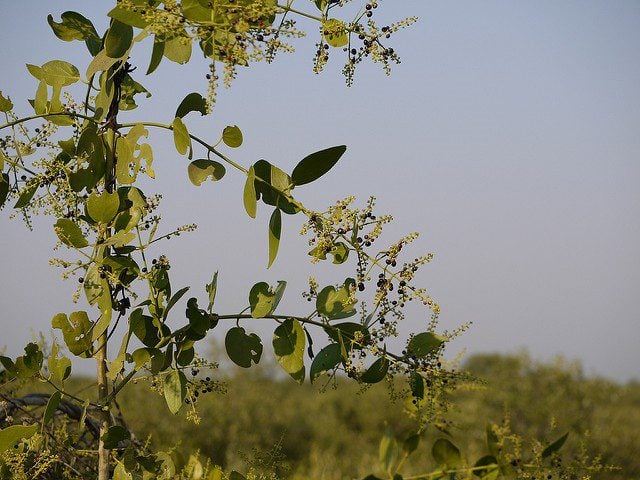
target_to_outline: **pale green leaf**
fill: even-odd
[[[171,370],[164,379],[163,386],[165,399],[168,407],[172,414],[176,414],[181,408],[186,396],[186,378],[183,372],[178,370]]]
[[[228,146],[234,148],[241,147],[243,140],[243,136],[241,131],[238,126],[228,126],[224,128],[222,138],[224,143]]]
[[[190,180],[194,185],[199,186],[211,176],[212,181],[218,181],[223,178],[226,172],[226,168],[220,163],[216,161],[205,159],[198,159],[190,163],[188,167],[188,175]]]
[[[6,451],[21,440],[27,439],[34,435],[38,429],[38,424],[28,425],[29,426],[19,425],[14,425],[1,430],[0,431],[0,453]]]
[[[281,234],[281,215],[280,211],[277,207],[272,214],[270,219],[268,236],[269,254],[268,268],[272,265],[277,255],[279,247]]]
[[[176,117],[172,123],[172,127],[174,136],[174,142],[176,149],[181,155],[185,155],[189,149],[191,145],[191,140],[187,128],[180,118]]]
[[[302,384],[305,377],[304,354],[306,342],[306,337],[303,329],[299,321],[294,319],[287,319],[274,330],[273,344],[274,352],[277,360],[282,367],[293,379]]]

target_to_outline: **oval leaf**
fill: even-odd
[[[206,159],[199,159],[190,163],[188,167],[188,173],[190,181],[195,185],[200,186],[210,176],[213,182],[218,181],[223,178],[226,172],[226,168],[221,163]]]
[[[50,397],[47,403],[43,417],[42,423],[44,427],[52,420],[60,402],[62,395],[60,391],[55,391]]]
[[[346,146],[337,146],[316,152],[302,159],[294,169],[291,175],[294,185],[303,185],[314,181],[329,171],[339,160],[346,150]]]
[[[389,365],[389,360],[385,357],[381,357],[374,362],[362,375],[360,378],[362,382],[372,384],[377,383],[381,381],[385,378],[388,371]]]
[[[432,448],[432,456],[437,463],[447,468],[455,468],[460,465],[461,461],[460,451],[453,443],[446,439],[440,437],[434,444]]]
[[[1,453],[10,448],[21,440],[29,438],[35,434],[38,428],[38,425],[34,424],[28,426],[18,425],[14,425],[1,430],[0,431],[0,453]]]
[[[233,327],[227,333],[225,339],[225,347],[228,355],[231,360],[238,365],[244,368],[249,368],[253,363],[257,364],[259,362],[263,348],[260,338],[254,333],[247,335],[244,329],[240,327]]]
[[[186,378],[183,372],[178,370],[172,370],[164,379],[164,394],[167,405],[172,414],[176,414],[181,408],[186,396]]]
[[[94,192],[90,195],[86,202],[87,212],[92,219],[100,223],[109,223],[115,216],[118,212],[120,204],[119,196],[117,192],[110,193],[105,190],[99,196]]]
[[[246,182],[244,188],[243,197],[243,201],[245,209],[247,213],[251,218],[255,218],[257,211],[257,199],[255,185],[255,171],[253,165],[249,170]]]
[[[113,20],[105,38],[105,51],[107,56],[118,59],[126,55],[132,43],[133,37],[133,28],[117,20]]]
[[[410,356],[423,357],[438,350],[442,345],[445,339],[438,335],[431,332],[425,332],[416,335],[411,339],[408,345],[408,353]]]
[[[564,444],[567,439],[569,431],[552,443],[545,448],[542,453],[542,458],[545,458],[560,450]]]
[[[306,337],[303,329],[299,321],[292,319],[288,319],[280,325],[274,330],[273,344],[274,352],[277,360],[285,371],[295,380],[299,383],[303,383],[305,376],[305,368],[303,359],[306,341]]]
[[[341,347],[338,343],[333,343],[320,350],[313,360],[310,369],[310,380],[313,384],[316,378],[336,367],[336,366],[342,362]]]
[[[241,147],[243,140],[243,136],[241,131],[238,126],[228,126],[224,128],[222,138],[224,143],[228,146],[234,148]]]
[[[176,149],[181,155],[185,155],[189,149],[191,145],[191,140],[187,129],[185,125],[179,117],[176,117],[172,123],[172,127],[174,135],[174,142]]]
[[[88,246],[88,242],[85,237],[84,237],[80,228],[76,223],[69,219],[62,218],[58,220],[54,226],[54,229],[59,239],[68,246],[78,248],[82,248]]]

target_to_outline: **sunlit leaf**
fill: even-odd
[[[188,175],[190,180],[194,185],[199,186],[211,176],[212,181],[218,181],[223,178],[226,172],[226,168],[220,163],[216,161],[205,159],[199,159],[191,162],[188,167]]]
[[[57,220],[56,224],[54,226],[55,233],[62,242],[68,246],[78,248],[82,248],[88,246],[88,241],[84,236],[79,226],[73,221],[69,219],[62,218]]]
[[[29,426],[17,425],[10,426],[4,429],[0,430],[0,453],[4,452],[20,441],[29,438],[35,434],[38,429],[38,424],[28,425]]]
[[[305,377],[304,354],[306,342],[306,337],[303,329],[299,321],[294,319],[287,319],[274,330],[273,344],[274,352],[277,360],[285,371],[295,380],[299,383],[303,383]]]
[[[168,407],[172,414],[176,414],[182,406],[186,395],[186,378],[183,372],[178,370],[171,370],[164,378],[163,386],[165,399]]]
[[[173,122],[172,126],[174,137],[174,143],[177,151],[182,155],[186,154],[189,149],[191,145],[191,140],[189,136],[189,133],[185,125],[179,117],[176,117]]]
[[[255,173],[253,165],[249,170],[246,182],[244,188],[243,197],[243,201],[245,209],[247,213],[251,218],[255,218],[257,211],[257,199],[255,185]]]
[[[102,223],[109,223],[114,218],[118,211],[120,204],[119,196],[117,192],[110,193],[105,190],[100,195],[93,191],[86,202],[87,210],[90,217],[97,222]]]
[[[269,226],[268,245],[269,243],[269,259],[267,268],[269,268],[273,263],[277,255],[279,247],[281,234],[281,215],[280,211],[277,207],[272,214],[270,219]]]

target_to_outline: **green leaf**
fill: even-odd
[[[164,355],[162,351],[156,348],[143,347],[135,350],[131,355],[132,360],[135,362],[135,370],[139,370],[149,363],[150,363],[150,368],[152,373],[156,374],[160,372],[164,363]]]
[[[263,347],[259,337],[254,333],[247,335],[243,327],[233,327],[227,333],[225,339],[225,348],[230,359],[236,364],[244,368],[249,368],[253,363],[258,364],[263,350]]]
[[[306,337],[303,328],[298,320],[291,319],[287,319],[274,330],[273,344],[274,352],[277,360],[285,371],[295,380],[302,385],[305,377],[304,354],[306,342]]]
[[[262,318],[271,314],[274,309],[275,297],[275,293],[271,291],[269,285],[265,282],[259,282],[252,287],[249,294],[249,302],[251,309],[251,316],[254,318]]]
[[[61,218],[55,223],[54,228],[55,232],[59,239],[66,245],[70,247],[81,248],[88,246],[89,243],[82,233],[81,229],[76,223],[69,219]]]
[[[205,289],[209,296],[208,303],[208,313],[212,313],[216,295],[217,291],[218,270],[214,274],[211,284],[205,284]]]
[[[337,19],[328,19],[323,22],[323,36],[328,45],[335,47],[345,47],[349,42],[349,37],[345,23]]]
[[[432,455],[435,461],[440,465],[448,469],[453,469],[457,467],[461,464],[461,458],[459,449],[454,444],[448,440],[441,437],[440,439],[436,440],[432,448]]]
[[[422,376],[416,371],[411,371],[409,378],[409,384],[413,397],[421,400],[424,396],[424,381]]]
[[[316,308],[319,314],[331,320],[350,317],[356,313],[354,306],[350,301],[351,296],[350,291],[353,280],[348,278],[341,288],[336,289],[334,286],[328,286],[322,289],[319,293],[316,300]]]
[[[106,290],[108,293],[109,287],[108,282],[105,277],[103,279],[99,269],[99,265],[93,264],[86,272],[83,284],[86,298],[90,305],[95,304]]]
[[[112,480],[133,480],[133,475],[128,472],[126,468],[122,462],[117,461],[116,466],[113,473]]]
[[[110,450],[118,448],[118,445],[122,442],[130,440],[131,436],[130,432],[124,427],[119,425],[115,425],[108,428],[107,432],[100,436],[105,448]]]
[[[158,67],[163,57],[164,51],[165,42],[158,40],[158,36],[154,36],[154,41],[150,63],[148,68],[146,74],[149,75],[155,71]]]
[[[166,41],[163,53],[163,56],[176,63],[183,64],[188,62],[191,56],[192,48],[191,41],[184,43],[180,37],[177,37],[170,40]]]
[[[93,192],[86,201],[87,211],[90,217],[97,222],[107,224],[113,219],[119,210],[120,202],[118,193],[114,192],[110,193],[105,190],[99,195]]]
[[[247,480],[245,476],[234,470],[234,471],[231,472],[229,476],[229,480]]]
[[[110,11],[109,10],[108,16],[128,25],[139,28],[145,28],[148,24],[140,10],[153,7],[156,2],[155,1],[149,2],[149,0],[133,0],[133,5],[137,11],[132,10],[131,8],[119,7],[117,6]]]
[[[568,437],[569,431],[552,443],[547,446],[543,451],[541,455],[543,459],[548,457],[561,449]]]
[[[80,75],[78,69],[73,65],[68,62],[59,60],[54,60],[47,62],[40,67],[33,65],[27,64],[27,67],[31,74],[39,80],[44,80],[48,85],[59,88],[71,85],[80,80]]]
[[[339,160],[346,150],[346,146],[337,146],[316,152],[302,159],[294,169],[291,176],[295,185],[302,185],[307,184],[316,180],[329,171]]]
[[[162,339],[170,334],[170,329],[164,324],[159,324],[162,326],[157,326],[154,322],[152,317],[143,314],[142,308],[137,308],[129,315],[129,320],[131,332],[147,347],[155,347]]]
[[[185,155],[189,149],[191,145],[191,140],[189,136],[189,133],[185,125],[179,117],[176,117],[172,123],[172,127],[174,136],[174,142],[176,149],[181,155]]]
[[[87,69],[86,73],[86,77],[89,79],[96,73],[99,71],[106,71],[117,62],[119,61],[119,59],[110,57],[107,55],[106,50],[103,49],[96,54],[93,59],[90,63]]]
[[[244,188],[243,197],[243,201],[245,209],[248,215],[252,218],[256,218],[257,208],[257,199],[255,185],[255,171],[253,166],[250,166],[246,182]]]
[[[13,104],[9,98],[5,98],[2,94],[1,90],[0,92],[0,112],[8,112],[12,110],[13,108]]]
[[[216,317],[202,310],[198,307],[196,298],[190,298],[187,302],[187,306],[186,315],[189,320],[190,328],[187,332],[186,338],[193,340],[199,340],[203,338],[208,330],[213,328],[217,325],[218,321]]]
[[[379,448],[379,460],[382,464],[386,472],[390,475],[394,473],[399,454],[399,447],[397,441],[388,428],[380,441]]]
[[[334,243],[333,247],[330,253],[334,256],[333,263],[335,264],[340,264],[345,263],[347,259],[349,254],[349,249],[347,245],[343,242]]]
[[[20,441],[27,439],[34,435],[38,429],[38,425],[36,424],[27,426],[21,425],[14,425],[1,430],[0,431],[0,453],[4,452]]]
[[[60,391],[55,391],[50,397],[47,403],[43,416],[42,423],[43,427],[45,426],[52,420],[61,400],[62,395]]]
[[[341,347],[338,343],[332,343],[320,350],[313,360],[310,369],[310,381],[312,383],[321,375],[332,370],[342,362]]]
[[[10,186],[9,182],[10,180],[8,174],[2,173],[0,177],[0,209],[4,204],[9,192]]]
[[[137,108],[137,105],[135,101],[135,95],[142,94],[146,94],[146,98],[150,98],[151,94],[146,88],[136,81],[129,75],[127,74],[124,78],[121,84],[121,98],[119,106],[120,110],[128,111]]]
[[[47,366],[52,378],[60,382],[66,380],[69,376],[71,372],[71,362],[68,358],[63,356],[59,358],[57,356],[59,348],[56,342],[54,342],[52,348],[51,355],[49,356]]]
[[[33,185],[25,189],[18,199],[18,200],[14,206],[14,208],[22,208],[28,205],[35,194],[37,190],[37,185]]]
[[[92,341],[90,332],[92,324],[87,315],[83,310],[78,312],[74,312],[68,317],[63,313],[55,315],[52,320],[52,328],[62,330],[65,343],[70,352],[77,356],[86,356],[92,349]]]
[[[408,345],[408,355],[417,357],[419,358],[424,357],[439,350],[445,340],[444,338],[431,332],[424,332],[416,335],[411,339]]]
[[[344,344],[345,348],[349,351],[353,348],[358,349],[362,349],[363,347],[362,343],[368,343],[371,339],[371,335],[367,328],[359,323],[349,322],[345,322],[325,327],[325,331],[330,338],[335,341]],[[356,338],[362,338],[361,342],[356,342]]]
[[[198,93],[194,92],[188,94],[182,101],[178,107],[176,111],[175,117],[182,118],[189,113],[195,111],[195,112],[200,112],[202,116],[207,114],[207,104],[205,99]]]
[[[43,80],[41,80],[38,87],[36,91],[34,102],[34,110],[37,115],[41,115],[46,113],[47,111],[48,96],[47,83]]]
[[[420,434],[413,434],[406,438],[403,444],[402,448],[406,455],[410,455],[418,448],[420,441]]]
[[[199,159],[191,162],[188,167],[188,175],[190,180],[194,185],[199,186],[209,178],[210,176],[213,182],[218,181],[223,178],[226,172],[226,168],[220,163],[216,161],[205,159]]]
[[[269,259],[267,268],[269,268],[273,263],[277,255],[279,247],[281,235],[281,215],[280,211],[277,207],[272,214],[270,219],[269,226],[269,233],[268,238],[269,242]]]
[[[388,371],[389,365],[389,360],[385,357],[379,358],[364,372],[360,378],[362,382],[372,384],[377,383],[381,381],[385,378]]]
[[[243,136],[241,131],[238,126],[226,126],[223,131],[223,135],[222,138],[224,143],[228,146],[234,148],[241,147],[243,140]]]
[[[48,15],[47,20],[55,35],[60,39],[64,41],[71,41],[76,40],[85,41],[93,38],[99,40],[99,37],[92,22],[79,13],[72,11],[67,11],[61,14],[61,23],[54,22],[52,15]]]
[[[474,467],[479,469],[473,471],[473,474],[486,480],[495,480],[499,474],[499,467],[497,461],[495,457],[491,455],[481,457],[475,464]],[[481,469],[477,467],[486,467],[485,469]]]
[[[186,396],[186,378],[183,372],[178,370],[171,370],[164,379],[163,386],[165,399],[168,407],[172,414],[176,414],[181,408]]]
[[[113,20],[105,38],[105,51],[108,57],[119,59],[123,57],[127,52],[131,46],[133,39],[133,29],[131,26],[117,20]]]
[[[182,297],[188,291],[190,287],[188,286],[184,287],[177,292],[170,298],[164,311],[163,318],[166,319],[168,314],[171,309]]]

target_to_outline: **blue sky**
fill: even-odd
[[[313,39],[301,41],[296,54],[242,71],[231,90],[221,92],[214,114],[204,119],[188,116],[190,130],[214,140],[225,125],[236,124],[244,131],[245,144],[232,155],[245,166],[263,157],[289,171],[307,153],[333,145],[348,144],[348,152],[326,178],[305,188],[298,196],[308,206],[319,209],[344,196],[354,193],[363,203],[370,194],[378,196],[379,211],[396,215],[387,237],[391,241],[410,231],[421,231],[414,252],[435,252],[434,262],[422,271],[420,281],[442,305],[441,325],[449,329],[472,320],[473,327],[451,346],[451,350],[511,352],[523,347],[542,360],[560,354],[583,361],[585,371],[621,379],[639,378],[640,216],[640,28],[640,2],[534,1],[382,1],[381,16],[391,19],[417,14],[420,22],[398,35],[393,45],[403,61],[388,79],[378,68],[363,65],[352,88],[346,88],[337,62],[319,77],[312,73]],[[193,188],[186,175],[186,159],[176,155],[171,138],[154,132],[157,180],[146,188],[164,193],[164,226],[197,222],[198,232],[160,246],[173,261],[173,286],[192,285],[197,295],[216,269],[220,271],[220,309],[240,310],[253,282],[289,280],[288,308],[306,307],[298,297],[309,274],[337,283],[342,272],[308,264],[304,239],[296,235],[303,218],[285,218],[281,255],[275,266],[266,272],[266,231],[269,213],[263,208],[255,221],[248,218],[241,207],[242,177],[230,174],[219,184]],[[54,238],[50,219],[38,218],[34,234],[3,210],[2,215],[2,262],[5,273],[0,281],[3,335],[1,341],[14,356],[31,337],[28,330],[49,332],[50,318],[57,312],[77,309],[69,299],[76,284],[59,281],[59,274],[47,266]],[[46,14],[76,9],[103,27],[110,1],[0,2],[0,49],[3,61],[0,87],[25,114],[37,85],[23,65],[65,58],[84,70],[89,60],[81,44],[67,44],[55,39],[46,23]],[[206,90],[206,64],[196,58],[186,68],[163,63],[155,76],[144,78],[148,52],[133,58],[142,65],[137,77],[154,95],[128,118],[170,122],[176,106],[187,92]],[[422,329],[426,318],[419,315],[407,319],[407,331]],[[265,335],[274,327],[257,326]]]

